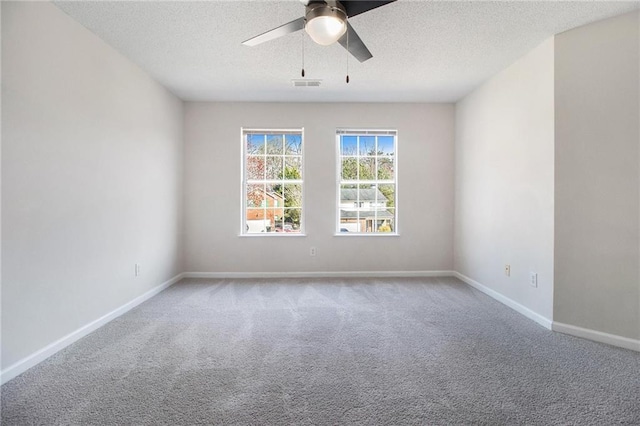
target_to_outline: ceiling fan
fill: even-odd
[[[300,30],[304,29],[315,42],[321,45],[329,45],[337,41],[362,63],[371,58],[372,54],[349,23],[347,19],[395,1],[395,0],[300,0],[305,6],[305,15],[295,20],[268,31],[245,41],[241,44],[249,46],[254,46]]]

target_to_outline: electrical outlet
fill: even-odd
[[[310,256],[316,256],[316,249],[315,247],[311,247],[310,250]]]
[[[536,287],[537,289],[538,284],[537,275],[538,274],[534,272],[530,272],[530,280],[529,282],[532,287]]]
[[[136,277],[139,276],[141,271],[140,264],[135,264],[135,275]]]
[[[504,268],[504,272],[507,277],[510,277],[510,265],[506,264]]]

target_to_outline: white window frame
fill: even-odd
[[[305,236],[305,186],[304,182],[305,178],[305,154],[304,156],[305,145],[304,128],[277,128],[273,129],[265,128],[246,128],[242,127],[240,132],[241,136],[241,204],[240,231],[239,236],[244,237],[262,237],[266,236],[283,237],[288,237]],[[274,232],[252,233],[247,232],[247,185],[260,183],[275,184],[284,182],[291,184],[300,184],[302,188],[302,195],[299,232]],[[293,180],[251,180],[247,179],[247,150],[246,135],[252,133],[271,135],[300,134],[301,138],[301,170],[302,178]],[[283,157],[288,156],[283,152]]]
[[[346,128],[346,129],[336,129],[336,209],[335,207],[336,221],[335,236],[363,236],[372,237],[399,236],[399,213],[398,202],[399,198],[398,183],[398,150],[399,142],[398,131],[395,129],[360,129]],[[373,184],[377,185],[388,184],[394,184],[394,207],[393,232],[341,232],[342,227],[340,222],[341,192],[342,185],[348,185],[350,184]],[[394,173],[393,180],[380,180],[376,178],[375,180],[342,180],[342,166],[341,135],[366,136],[394,136],[394,142],[393,169]],[[357,153],[356,158],[360,157],[359,148]],[[358,198],[354,203],[362,203]]]

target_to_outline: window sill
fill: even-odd
[[[304,233],[290,233],[282,232],[284,233],[276,232],[269,232],[265,233],[243,234],[237,235],[240,237],[256,238],[267,237],[274,237],[278,238],[285,237],[283,238],[294,237],[304,237],[308,236]]]
[[[347,232],[343,232],[341,233],[335,233],[334,236],[337,237],[398,237],[401,235],[398,233],[365,233]]]

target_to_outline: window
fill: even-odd
[[[243,129],[243,165],[242,188],[243,193],[242,224],[242,234],[301,234],[303,220],[303,157],[302,146],[303,136],[302,129],[294,130],[251,130]]]
[[[344,234],[397,234],[397,182],[396,177],[397,155],[397,131],[346,130],[337,130],[338,170],[338,192],[337,232]]]

